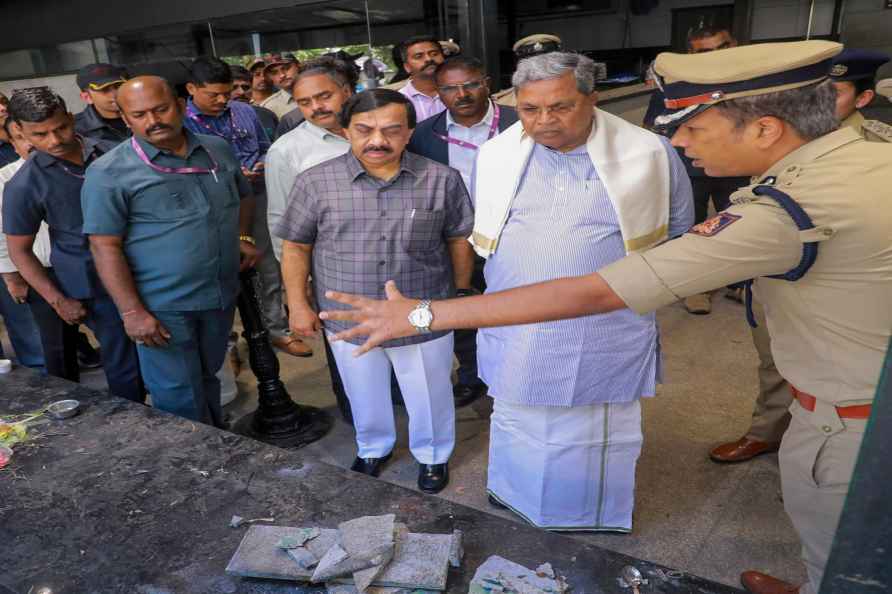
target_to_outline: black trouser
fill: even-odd
[[[37,325],[44,354],[46,370],[49,375],[75,382],[79,382],[80,376],[77,356],[78,326],[66,324],[49,304],[33,289],[29,289],[27,301]]]
[[[739,188],[749,185],[749,179],[744,177],[723,177],[691,176],[695,214],[695,225],[705,221],[707,217],[709,201],[711,197],[716,213],[720,212],[730,206],[730,195]]]
[[[139,368],[136,346],[126,334],[122,321],[114,304],[108,294],[97,298],[80,300],[87,312],[84,322],[94,333],[102,349],[103,366],[110,394],[140,403],[144,402],[146,393]],[[29,293],[28,301],[41,335],[48,374],[79,382],[79,367],[77,357],[78,325],[67,325],[48,303],[32,289]]]
[[[477,330],[455,330],[454,335],[454,352],[459,364],[458,373],[458,383],[471,386],[481,383],[478,375],[476,342]],[[485,260],[475,254],[474,269],[471,283],[474,288],[482,293],[487,289],[483,272]]]

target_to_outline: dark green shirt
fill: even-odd
[[[140,296],[148,309],[162,311],[193,311],[225,308],[234,303],[238,288],[239,246],[239,197],[250,196],[250,188],[240,169],[240,164],[229,145],[223,139],[186,132],[188,144],[186,159],[158,149],[142,139],[136,139],[151,162],[162,167],[211,169],[216,162],[216,173],[187,174],[158,172],[141,160],[129,141],[122,143],[88,168],[81,196],[85,234],[116,235],[124,238],[124,250]]]

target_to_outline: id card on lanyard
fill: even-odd
[[[471,150],[478,150],[479,146],[469,142],[445,135],[433,133],[438,137],[445,142],[452,144]],[[487,141],[496,135],[500,118],[500,109],[498,104],[493,103],[494,108],[494,112],[491,124],[488,132]]]
[[[134,151],[143,162],[152,169],[160,173],[173,174],[211,174],[216,182],[219,183],[217,173],[219,166],[210,151],[205,150],[212,163],[211,169],[195,167],[166,167],[157,165],[151,162],[151,161],[137,141],[135,137],[131,137],[130,143]]]

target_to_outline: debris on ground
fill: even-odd
[[[541,565],[534,571],[518,564],[498,556],[491,556],[478,568],[470,585],[469,594],[562,594],[568,590],[568,586],[562,576],[556,576],[550,564],[546,563]]]
[[[247,519],[247,520],[242,517],[234,514],[230,522],[230,527],[237,528],[243,525],[248,525],[253,524],[259,522],[274,522],[276,518],[263,518]]]
[[[367,516],[341,523],[337,529],[251,525],[226,569],[227,573],[245,577],[261,577],[326,584],[341,594],[394,594],[402,590],[407,594],[423,591],[444,591],[450,563],[461,563],[461,533],[447,534],[411,534],[405,525],[396,522],[393,514],[380,516]]]

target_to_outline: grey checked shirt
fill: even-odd
[[[385,182],[368,175],[351,151],[310,168],[298,176],[289,198],[288,206],[274,233],[283,239],[302,244],[313,244],[313,279],[317,302],[322,310],[344,309],[342,305],[324,298],[325,291],[332,290],[383,299],[386,280],[394,280],[402,293],[408,297],[422,299],[440,299],[449,296],[453,287],[452,267],[446,240],[470,236],[474,218],[469,197],[458,171],[407,151],[403,154],[400,171],[392,180]],[[382,346],[389,347],[412,345],[441,337],[446,333],[432,333],[388,341]],[[325,321],[326,330],[336,332],[352,327],[350,322]],[[361,344],[365,339],[354,339],[353,344]]]

